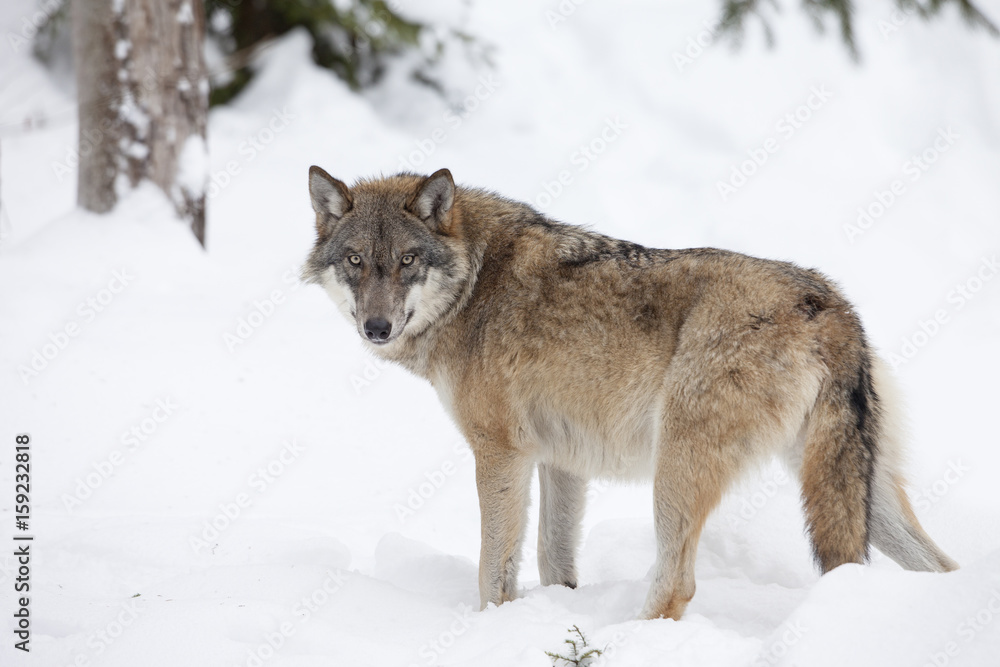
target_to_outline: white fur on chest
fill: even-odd
[[[596,423],[592,420],[575,418],[566,412],[536,406],[527,414],[525,438],[536,448],[538,460],[588,479],[605,478],[629,480],[646,480],[651,477],[659,421],[657,411],[638,407],[633,415],[623,415],[613,423]]]
[[[612,410],[619,418],[601,423],[575,417],[568,412],[544,407],[538,402],[532,404],[514,427],[515,432],[521,435],[516,445],[531,453],[538,463],[547,463],[587,479],[602,478],[643,481],[651,479],[661,414],[653,401],[644,405],[634,404],[630,410]],[[455,403],[454,386],[445,376],[439,374],[432,377],[431,381],[442,405],[454,422],[460,426]]]
[[[437,374],[430,378],[432,384],[445,411],[456,425],[460,427],[455,406],[453,388],[451,382],[441,374]]]

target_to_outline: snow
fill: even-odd
[[[210,160],[206,143],[200,135],[192,134],[187,137],[178,159],[176,182],[189,196],[196,197],[205,192],[207,177],[210,167]]]
[[[191,24],[194,20],[194,16],[190,0],[186,0],[182,4],[176,16],[177,22],[183,24]]]
[[[862,66],[854,66],[832,37],[820,39],[793,9],[776,18],[777,50],[767,51],[753,26],[742,51],[698,43],[717,8],[702,2],[475,3],[443,0],[400,7],[413,16],[468,17],[467,30],[494,45],[495,69],[475,69],[453,56],[440,66],[455,95],[444,101],[395,68],[380,88],[360,96],[310,62],[306,35],[289,34],[262,56],[260,76],[232,105],[212,111],[208,134],[208,252],[202,250],[162,193],[144,184],[104,217],[75,210],[75,102],[21,49],[0,63],[0,405],[0,541],[1,665],[547,665],[577,624],[610,665],[992,665],[1000,651],[1000,508],[994,476],[1000,463],[996,423],[1000,286],[995,267],[1000,247],[1000,52],[996,41],[966,28],[953,10],[931,25],[911,18],[890,32],[891,4],[858,8]],[[530,521],[522,568],[522,599],[478,612],[479,518],[471,456],[428,385],[396,367],[374,362],[321,290],[296,280],[314,233],[305,176],[312,163],[345,180],[397,170],[404,159],[425,174],[447,165],[459,181],[536,203],[552,216],[657,247],[714,245],[817,267],[842,283],[883,355],[898,355],[897,375],[911,405],[910,493],[923,526],[963,568],[946,576],[906,572],[878,553],[868,567],[846,566],[820,578],[812,566],[794,482],[775,463],[748,477],[720,506],[703,532],[697,563],[698,590],[683,621],[636,621],[655,554],[650,487],[592,483],[580,556],[580,588],[539,587]],[[32,656],[13,650],[13,435],[32,435]],[[0,31],[16,33],[36,9],[30,0],[13,0],[0,9]],[[553,27],[545,12],[575,8]],[[754,172],[733,186],[733,169]],[[859,227],[859,206],[873,219]],[[735,187],[723,202],[719,183]]]

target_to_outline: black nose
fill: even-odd
[[[378,318],[374,318],[366,321],[364,327],[365,333],[369,340],[374,341],[383,341],[387,340],[391,332],[391,324],[384,319]]]

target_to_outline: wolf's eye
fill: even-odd
[[[355,254],[349,256],[348,259],[349,262],[354,265],[360,265],[361,263],[361,259],[360,255]]]
[[[412,264],[415,258],[413,254],[404,254],[401,258],[401,262],[403,266],[408,266]]]

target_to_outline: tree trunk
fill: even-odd
[[[83,208],[102,213],[112,209],[124,188],[136,186],[144,178],[156,183],[165,193],[203,246],[205,235],[205,186],[208,169],[205,138],[208,101],[208,84],[203,56],[204,16],[202,0],[72,0],[73,31],[79,102],[79,163],[78,202]]]

